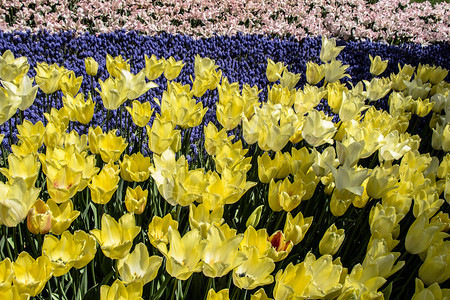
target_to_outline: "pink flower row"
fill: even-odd
[[[324,35],[343,38],[366,39],[375,41],[427,43],[437,41],[448,41],[450,33],[450,3],[443,2],[433,6],[429,2],[409,4],[409,0],[381,0],[374,4],[369,4],[364,0],[287,0],[283,1],[273,0],[165,0],[153,1],[131,0],[10,0],[0,2],[0,30],[7,31],[26,30],[37,31],[44,28],[54,33],[61,30],[74,30],[81,33],[87,31],[98,33],[110,32],[118,29],[137,30],[150,35],[160,32],[179,33],[194,36],[233,35],[237,33],[264,34],[295,37],[300,39],[306,36]]]

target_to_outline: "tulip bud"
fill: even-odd
[[[148,193],[148,190],[142,190],[141,186],[138,186],[134,189],[127,187],[125,199],[125,203],[127,211],[131,213],[132,211],[136,214],[141,214],[143,213],[146,206]]]
[[[34,234],[45,234],[49,232],[51,228],[52,222],[52,215],[49,206],[44,203],[41,199],[38,199],[28,212],[27,219],[27,226],[30,232]]]
[[[301,242],[312,223],[313,217],[304,218],[302,213],[300,211],[294,219],[289,211],[287,215],[286,221],[283,232],[284,232],[286,239],[292,241],[294,245],[296,245]]]
[[[336,254],[343,242],[345,237],[344,229],[340,229],[338,230],[334,223],[327,230],[319,243],[319,251],[321,255],[329,254],[332,255]]]
[[[311,62],[307,62],[306,65],[307,66],[306,75],[307,82],[312,85],[316,85],[318,83],[323,79],[325,75],[324,70],[325,65],[319,65],[315,63]]]
[[[344,48],[344,46],[341,46],[337,47],[336,44],[336,39],[334,38],[329,39],[325,36],[323,36],[322,39],[322,44],[320,54],[320,58],[322,62],[327,63],[327,62],[335,60],[336,58],[339,54]]]
[[[380,56],[376,56],[374,59],[369,53],[370,62],[371,60],[370,72],[371,74],[376,76],[379,75],[384,72],[387,67],[388,63],[388,60],[382,61]]]
[[[216,293],[213,289],[210,289],[208,292],[207,296],[207,300],[226,300],[230,299],[229,296],[229,289],[223,289]]]
[[[428,248],[427,255],[425,260],[419,270],[418,274],[420,278],[426,285],[430,285],[436,282],[439,283],[443,283],[450,278],[450,268],[448,267],[450,263],[450,257],[449,253],[450,249],[450,241],[442,241],[434,244]]]
[[[427,214],[420,214],[410,227],[407,233],[405,241],[405,247],[408,252],[412,254],[418,254],[423,252],[427,250],[434,240],[435,240],[440,236],[445,237],[448,235],[440,232],[444,227],[444,225],[439,223],[430,223],[426,215]]]
[[[246,227],[253,226],[251,227],[256,227],[260,220],[263,207],[264,207],[264,205],[260,205],[254,210],[247,220],[246,225]]]
[[[150,80],[154,80],[161,76],[164,70],[166,64],[166,60],[162,57],[159,61],[154,54],[149,59],[147,55],[145,55],[145,64],[146,62],[145,73],[146,77]]]
[[[266,293],[264,289],[262,288],[261,287],[258,291],[251,295],[251,300],[272,300],[272,298],[269,298]]]
[[[284,71],[286,67],[285,67],[283,62],[274,63],[271,59],[268,58],[267,60],[268,62],[266,70],[266,75],[269,81],[270,82],[274,82],[281,78],[281,75],[283,71]]]
[[[95,60],[95,59],[91,57],[87,57],[86,59],[85,57],[85,67],[87,75],[94,76],[98,75],[97,74],[99,65],[98,64]]]
[[[181,71],[185,64],[183,64],[183,61],[174,61],[176,60],[172,57],[170,57],[166,62],[165,66],[164,73],[165,78],[169,81],[174,79],[178,77],[181,72]]]

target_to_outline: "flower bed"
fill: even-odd
[[[2,148],[0,194],[0,222],[3,235],[0,241],[0,295],[14,299],[85,299],[175,299],[288,299],[296,298],[333,299],[420,299],[428,294],[448,296],[450,291],[441,287],[448,278],[450,173],[450,150],[448,44],[391,46],[369,42],[347,42],[316,38],[282,39],[245,35],[194,39],[165,33],[154,37],[122,32],[88,35],[13,32],[0,35],[0,98]]]
[[[200,1],[149,1],[145,3],[138,1],[103,1],[94,3],[85,0],[73,1],[41,1],[29,0],[25,1],[13,0],[1,4],[0,12],[3,16],[0,20],[0,29],[4,31],[36,31],[44,29],[54,32],[73,30],[78,32],[105,33],[120,29],[139,31],[149,36],[160,33],[185,34],[192,36],[211,37],[215,35],[234,35],[239,32],[247,34],[263,34],[294,37],[298,39],[319,35],[339,37],[345,39],[366,39],[374,41],[430,43],[439,41],[444,42],[449,40],[450,28],[448,16],[450,12],[450,3],[444,2],[432,6],[429,2],[411,3],[407,0],[385,1],[378,1],[373,5],[364,0],[314,1],[240,1],[233,0],[219,1],[212,0]]]

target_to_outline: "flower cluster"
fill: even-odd
[[[145,67],[132,71],[130,61],[121,56],[106,55],[104,64],[91,57],[84,58],[82,67],[91,84],[85,92],[83,78],[68,67],[38,61],[34,67],[34,78],[29,75],[31,67],[26,57],[17,57],[7,49],[0,58],[1,98],[0,121],[13,127],[12,118],[17,121],[17,143],[8,137],[12,151],[3,149],[0,189],[0,221],[5,239],[0,248],[0,293],[11,298],[48,297],[56,290],[60,298],[143,299],[152,295],[183,298],[231,299],[246,299],[248,291],[256,299],[345,299],[382,299],[390,293],[418,299],[430,293],[447,296],[450,291],[439,286],[449,279],[448,206],[450,202],[450,84],[446,81],[448,70],[439,66],[399,64],[394,72],[386,72],[391,61],[367,54],[369,79],[356,82],[347,71],[351,67],[338,58],[346,47],[324,36],[317,60],[306,63],[306,83],[298,88],[301,75],[287,63],[266,58],[263,73],[268,84],[264,100],[258,86],[236,81],[213,59],[195,55],[190,82],[177,81],[188,64],[174,57],[145,56]],[[206,119],[209,108],[200,99],[213,91],[219,95],[210,121]],[[30,122],[23,112],[34,105],[44,111],[44,121]],[[95,126],[94,115],[105,111],[101,126]],[[37,89],[44,94],[45,104],[36,105]],[[151,91],[163,89],[160,98],[147,99]],[[388,103],[387,111],[373,104],[384,98]],[[427,126],[417,134],[413,129],[424,119]],[[117,110],[125,120],[109,122]],[[195,128],[199,129],[200,137],[191,138]],[[326,101],[328,110],[320,110],[318,106]],[[84,128],[85,133],[76,130],[75,123]],[[98,77],[100,68],[109,76]],[[415,292],[403,288],[415,284]],[[91,83],[96,75],[97,88]]]
[[[307,36],[330,35],[342,38],[379,40],[399,42],[416,42],[420,43],[442,41],[447,41],[450,33],[448,18],[450,5],[445,1],[433,6],[428,2],[411,3],[407,0],[377,1],[372,5],[366,0],[326,1],[322,0],[310,1],[238,1],[234,0],[218,1],[214,0],[188,1],[171,0],[167,1],[151,1],[145,4],[135,0],[123,1],[104,1],[93,4],[87,0],[45,2],[11,0],[0,5],[0,29],[5,31],[30,30],[35,31],[46,29],[52,32],[72,30],[78,32],[105,33],[120,29],[133,30],[152,35],[162,32],[185,34],[192,36],[210,37],[216,35],[234,35],[239,32],[249,34],[264,34],[282,36],[290,36],[301,39]]]

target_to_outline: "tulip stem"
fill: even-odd
[[[110,129],[109,124],[110,115],[110,111],[111,110],[107,109],[106,124],[106,131],[109,132],[109,127]]]
[[[175,299],[175,296],[178,283],[178,279],[175,278],[174,281],[174,286],[172,291],[171,300]]]
[[[12,259],[13,257],[11,250],[10,245],[8,241],[8,236],[7,227],[5,226],[3,226],[3,238],[4,236],[7,252],[9,257]]]

